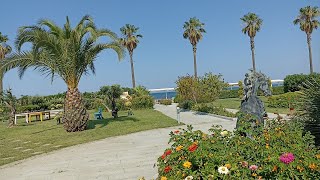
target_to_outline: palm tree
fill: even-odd
[[[136,85],[135,84],[134,65],[133,62],[133,52],[134,50],[137,46],[139,42],[138,38],[142,38],[143,36],[139,34],[136,34],[139,29],[139,28],[134,26],[134,25],[127,24],[121,28],[120,29],[121,32],[124,37],[120,39],[121,44],[125,47],[126,47],[129,53],[130,57],[131,68],[132,82],[133,87],[134,89]]]
[[[18,33],[15,43],[19,53],[15,53],[5,59],[1,65],[1,69],[5,71],[18,67],[20,79],[29,67],[39,70],[44,75],[50,76],[52,81],[57,74],[67,85],[67,91],[65,99],[63,120],[65,129],[69,132],[80,131],[86,129],[87,123],[89,117],[82,100],[82,97],[78,89],[79,82],[83,74],[87,75],[91,71],[94,75],[95,71],[94,62],[98,54],[105,49],[113,49],[117,54],[120,61],[124,54],[124,49],[118,41],[117,35],[108,29],[98,29],[94,23],[91,17],[87,15],[83,17],[79,23],[72,29],[68,16],[63,28],[59,27],[53,22],[49,20],[40,20],[38,24],[34,26],[29,26],[21,27]],[[27,43],[32,43],[31,50],[27,51],[21,52],[21,47]],[[100,37],[108,37],[112,40],[107,43],[100,43]]]
[[[300,24],[300,29],[305,32],[307,36],[307,40],[309,52],[310,71],[310,73],[313,73],[312,53],[311,48],[311,35],[314,29],[317,29],[320,25],[320,23],[316,18],[320,16],[320,11],[318,7],[314,7],[308,6],[300,9],[300,13],[297,18],[293,21],[294,25]]]
[[[254,73],[256,71],[255,60],[254,47],[255,49],[254,39],[256,35],[256,33],[260,31],[261,27],[263,21],[256,14],[252,13],[247,13],[249,14],[244,15],[241,19],[245,25],[245,26],[242,30],[243,33],[248,35],[250,38],[251,49],[252,55],[252,59],[253,69]]]
[[[199,41],[203,38],[203,33],[207,33],[206,32],[204,28],[205,23],[200,22],[200,20],[195,17],[191,18],[190,17],[189,21],[185,22],[183,27],[184,31],[183,36],[185,39],[189,39],[190,42],[193,48],[194,64],[194,73],[196,79],[197,77],[197,66],[196,57],[197,45]]]
[[[8,40],[7,36],[3,35],[2,34],[0,31],[0,60],[3,60],[7,54],[11,53],[12,48],[8,45],[6,43]],[[4,73],[0,71],[0,93],[3,92],[3,79]]]
[[[16,106],[17,99],[16,98],[12,93],[12,91],[13,90],[9,89],[5,91],[0,93],[0,101],[7,107],[10,112],[9,118],[9,122],[8,127],[10,127],[14,126],[15,122]]]

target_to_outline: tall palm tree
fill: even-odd
[[[139,29],[139,28],[134,26],[134,25],[127,24],[121,28],[120,29],[121,32],[124,37],[120,39],[121,44],[125,47],[126,47],[129,53],[130,57],[131,68],[132,82],[133,88],[135,88],[136,87],[135,82],[134,68],[133,59],[133,52],[135,48],[136,48],[139,42],[138,38],[142,38],[143,36],[139,34],[136,34]]]
[[[259,18],[259,16],[253,13],[249,13],[240,18],[245,25],[245,26],[242,30],[243,33],[246,34],[250,37],[250,42],[251,46],[252,58],[253,70],[255,73],[256,69],[255,62],[255,58],[254,47],[255,49],[254,39],[256,35],[256,33],[260,31],[263,20]]]
[[[320,23],[316,18],[320,16],[320,11],[318,7],[314,7],[308,6],[300,9],[300,13],[297,18],[293,21],[294,25],[300,25],[300,29],[305,32],[307,36],[307,40],[309,52],[310,71],[310,73],[313,73],[312,53],[311,48],[311,35],[314,29],[317,29],[320,25]]]
[[[12,48],[8,45],[6,43],[8,40],[7,36],[3,35],[2,34],[0,31],[0,61],[4,59],[7,54],[11,53]],[[4,73],[0,71],[0,93],[3,92],[3,79]]]
[[[189,21],[185,22],[183,27],[184,31],[183,36],[185,39],[189,39],[190,42],[193,48],[194,64],[194,75],[197,80],[197,66],[196,57],[197,45],[199,41],[203,38],[203,33],[207,33],[206,32],[204,28],[205,23],[200,22],[200,20],[195,17],[191,18],[190,17]]]
[[[98,54],[105,49],[113,49],[117,54],[120,61],[124,54],[124,49],[118,41],[117,35],[108,29],[98,29],[94,23],[91,17],[87,15],[83,17],[79,23],[73,29],[67,16],[63,29],[50,20],[40,20],[38,24],[34,26],[29,26],[21,27],[18,33],[15,43],[19,53],[15,53],[5,59],[1,65],[1,69],[5,71],[18,67],[20,79],[29,67],[36,69],[45,75],[50,76],[52,81],[57,74],[67,85],[67,91],[65,99],[63,120],[65,129],[69,132],[80,131],[86,129],[88,118],[88,114],[83,104],[81,95],[78,89],[78,85],[82,75],[86,75],[91,71],[94,75],[95,71],[94,62]],[[31,50],[27,51],[21,52],[21,47],[27,43],[32,43]],[[100,37],[109,37],[112,41],[105,43],[100,43]]]

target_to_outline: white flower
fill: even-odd
[[[188,176],[184,179],[187,180],[192,180],[194,178],[192,176]]]
[[[226,131],[222,131],[221,134],[220,132],[221,136],[223,136],[223,137],[228,135],[228,131],[224,130]]]
[[[228,168],[224,166],[222,166],[218,168],[218,172],[221,174],[228,174],[229,172]]]

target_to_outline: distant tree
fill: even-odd
[[[299,14],[297,18],[293,21],[294,25],[300,25],[300,29],[306,33],[307,37],[307,41],[309,52],[310,71],[310,73],[313,73],[312,53],[311,46],[311,36],[312,32],[320,26],[320,22],[315,18],[318,18],[320,15],[320,11],[318,7],[314,7],[308,6],[307,7],[301,8]]]
[[[263,20],[259,18],[260,17],[253,13],[249,13],[240,18],[245,25],[245,26],[242,30],[243,33],[246,34],[250,37],[250,41],[251,47],[252,57],[253,71],[256,71],[255,58],[255,50],[254,52],[255,46],[254,39],[256,35],[256,33],[260,31]]]
[[[62,28],[57,25],[53,22],[49,20],[40,20],[38,24],[34,26],[29,26],[21,27],[18,33],[15,43],[19,53],[14,53],[3,61],[1,68],[6,71],[14,68],[18,68],[19,75],[21,78],[29,67],[33,67],[42,73],[51,77],[52,82],[56,75],[59,75],[66,84],[68,88],[65,99],[63,119],[64,127],[67,132],[81,131],[86,129],[89,116],[83,103],[82,96],[78,88],[79,83],[82,76],[89,74],[89,72],[95,73],[95,68],[94,63],[98,54],[104,50],[109,49],[115,51],[121,60],[124,54],[124,49],[120,44],[117,35],[113,32],[107,29],[98,29],[90,16],[84,16],[76,26],[72,29],[68,16],[66,22]],[[31,43],[31,49],[25,52],[21,52],[21,46]],[[109,42],[103,43],[101,37],[111,38]]]
[[[205,23],[200,22],[200,20],[195,17],[191,18],[190,17],[189,21],[185,22],[183,27],[184,31],[183,36],[185,39],[189,39],[193,49],[194,63],[194,75],[196,79],[197,77],[197,62],[196,58],[197,46],[198,42],[203,39],[203,33],[207,33],[206,32],[204,28]]]
[[[106,100],[111,103],[107,103],[110,104],[111,104],[112,110],[115,110],[116,108],[116,99],[120,98],[120,96],[122,93],[123,92],[121,87],[119,86],[121,85],[113,85],[111,86],[104,86],[100,88],[100,93],[106,96],[107,99]]]
[[[0,33],[0,61],[4,59],[7,54],[11,53],[12,48],[8,45],[5,43],[8,41],[8,37],[4,35],[3,36],[1,32]],[[1,70],[0,72],[0,92],[3,92],[3,78],[4,74]]]
[[[137,87],[133,89],[134,93],[134,96],[139,96],[137,97],[144,96],[149,96],[150,94],[150,93],[146,88],[146,87],[140,85],[138,86]]]
[[[139,28],[134,26],[134,25],[127,24],[121,28],[120,29],[121,32],[124,37],[120,39],[121,44],[128,50],[130,57],[131,69],[132,81],[132,85],[134,89],[136,87],[135,80],[134,68],[133,57],[133,52],[134,50],[137,46],[139,42],[139,38],[142,38],[143,36],[139,34],[136,34],[139,29]]]
[[[243,82],[242,81],[238,81],[238,85],[239,87],[238,92],[238,96],[241,100],[243,98],[244,94],[244,89]]]

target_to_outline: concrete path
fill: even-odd
[[[134,180],[143,176],[147,179],[157,178],[157,169],[155,166],[157,159],[164,151],[168,146],[169,132],[180,128],[184,128],[187,126],[180,126],[178,127],[158,129],[135,133],[127,135],[109,138],[93,142],[66,148],[46,154],[37,156],[21,161],[0,167],[0,179],[16,180],[25,179],[30,180],[57,179],[61,180],[65,179],[69,180],[86,179]],[[199,129],[207,131],[213,124],[219,124],[231,131],[235,126],[235,121],[226,120],[207,115],[198,115],[191,112],[181,112],[181,121],[185,123],[194,125],[194,129]],[[176,105],[167,106],[157,105],[154,108],[175,119],[176,119]]]

